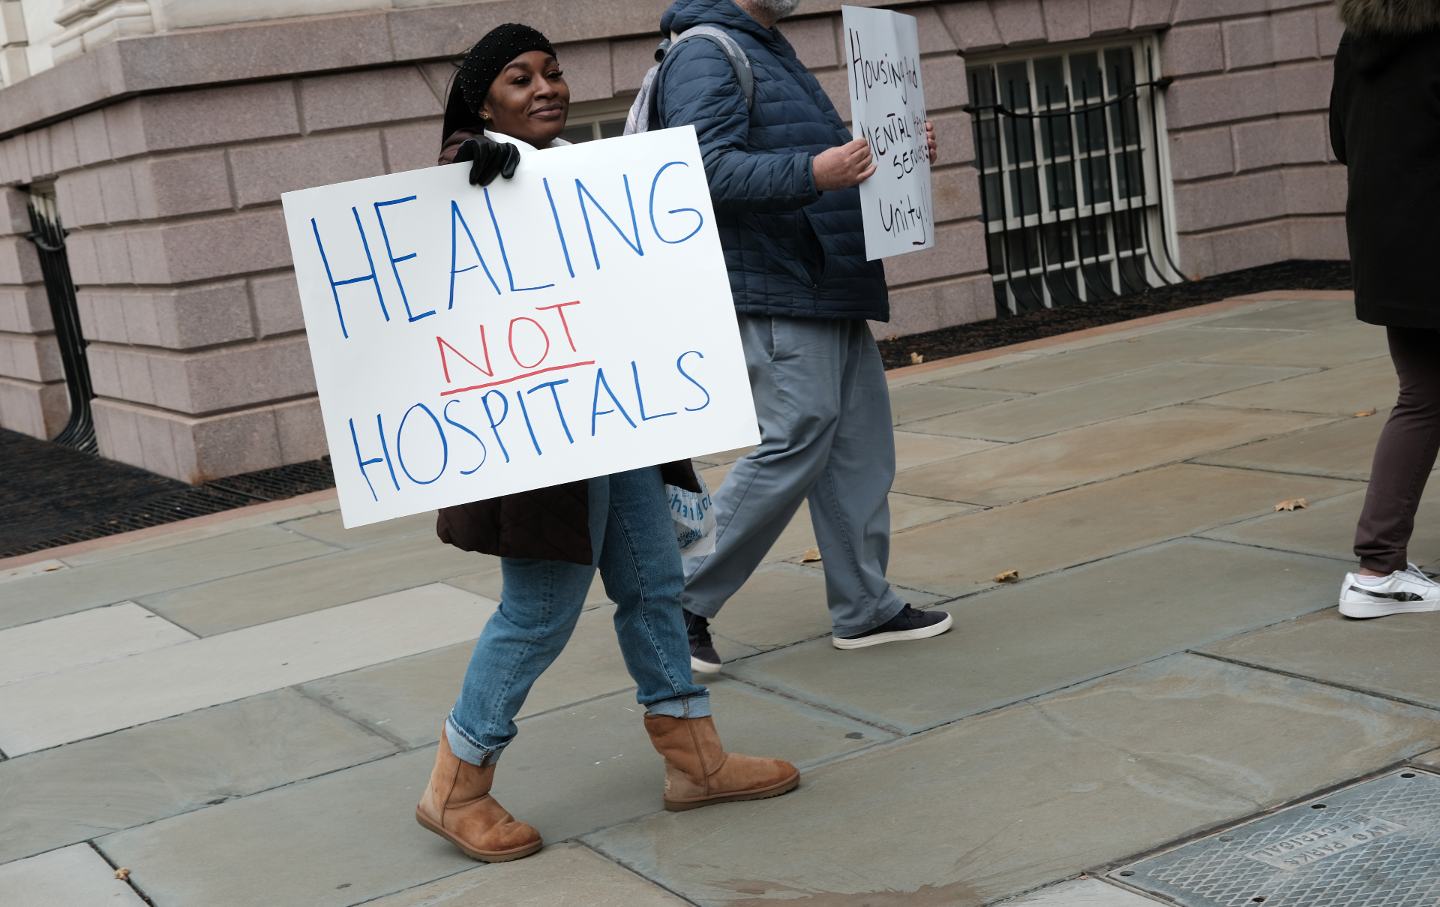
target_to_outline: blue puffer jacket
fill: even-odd
[[[749,111],[731,63],[712,41],[688,40],[666,58],[656,105],[661,126],[696,126],[738,312],[818,318],[889,319],[888,297],[882,264],[866,261],[858,189],[820,193],[815,186],[811,162],[816,154],[854,138],[815,78],[803,67],[790,44],[778,31],[765,28],[729,0],[677,0],[662,17],[662,32],[670,35],[703,23],[725,28],[747,53],[755,72],[754,106]]]

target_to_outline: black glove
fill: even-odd
[[[512,178],[520,160],[519,148],[510,143],[498,143],[483,135],[465,141],[459,147],[454,158],[455,162],[473,161],[469,176],[470,185],[487,186],[499,175],[507,179]]]

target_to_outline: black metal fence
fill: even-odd
[[[1171,247],[1160,117],[1161,94],[1171,80],[1156,77],[1149,50],[1128,47],[1055,53],[1049,57],[970,67],[971,113],[989,263],[999,316],[1071,303],[1106,298],[1185,281]],[[1143,66],[1145,80],[1135,78]]]
[[[67,234],[61,223],[53,198],[42,194],[32,193],[29,212],[32,229],[29,238],[37,248],[68,388],[70,415],[68,422],[53,440],[58,444],[92,453],[98,450],[91,406],[94,392],[85,351],[86,345],[81,328],[75,289],[70,270],[65,242]]]

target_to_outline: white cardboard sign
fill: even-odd
[[[868,140],[878,171],[860,186],[867,259],[872,260],[931,248],[934,244],[933,203],[927,141],[924,126],[926,114],[916,18],[882,9],[842,6],[854,134]]]
[[[344,523],[347,527],[757,443],[758,429],[726,270],[694,129],[687,127],[536,152],[527,148],[515,177],[481,189],[467,184],[468,164],[437,167],[287,193],[283,205]]]

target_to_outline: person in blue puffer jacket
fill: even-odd
[[[662,33],[675,36],[701,24],[722,28],[740,45],[754,70],[754,101],[748,104],[734,67],[719,44],[704,40],[680,41],[663,61],[657,83],[656,112],[661,127],[693,125],[697,131],[727,264],[761,432],[761,444],[737,462],[714,496],[717,524],[714,554],[686,559],[685,607],[694,670],[713,674],[722,667],[709,633],[709,621],[747,580],[806,498],[823,561],[835,648],[850,649],[939,635],[952,625],[948,613],[915,610],[898,597],[886,578],[890,529],[888,497],[896,466],[888,390],[879,353],[866,319],[889,320],[888,296],[882,264],[866,260],[858,185],[876,171],[865,139],[855,139],[824,91],[774,25],[795,10],[798,0],[675,0],[661,20]],[[933,129],[926,123],[931,160],[937,158]]]

